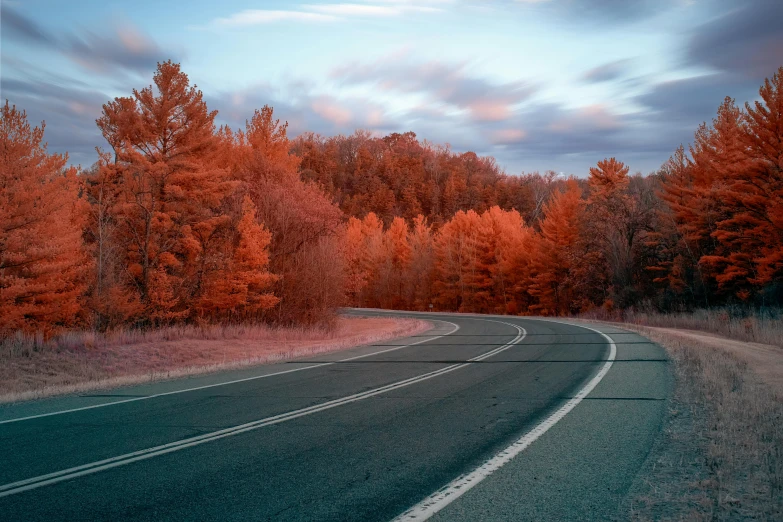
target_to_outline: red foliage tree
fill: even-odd
[[[176,63],[160,63],[154,78],[155,86],[133,92],[133,97],[118,98],[104,106],[103,116],[96,122],[115,153],[115,163],[104,162],[99,171],[96,185],[113,187],[110,212],[116,224],[125,289],[135,297],[129,306],[142,309],[140,320],[161,324],[192,315],[191,303],[202,299],[207,288],[213,288],[206,282],[224,271],[232,256],[228,255],[234,235],[231,224],[238,222],[239,208],[235,205],[233,212],[225,203],[237,184],[229,179],[229,170],[221,165],[221,142],[215,132],[214,120],[216,112],[209,112],[201,94]]]
[[[565,192],[557,192],[544,207],[544,218],[541,224],[541,234],[533,260],[533,278],[529,291],[538,301],[530,309],[546,315],[565,315],[580,311],[579,300],[579,284],[578,271],[582,262],[580,245],[582,241],[586,202],[581,197],[581,190],[575,182],[571,182]]]
[[[301,159],[290,153],[291,144],[287,136],[287,124],[275,119],[272,108],[266,106],[254,114],[243,132],[232,133],[223,129],[223,140],[226,145],[232,177],[242,183],[241,191],[245,191],[258,209],[258,218],[272,234],[270,246],[270,270],[279,276],[273,292],[280,300],[269,317],[282,324],[330,322],[334,320],[337,308],[344,303],[344,269],[339,252],[341,247],[339,238],[343,214],[316,183],[303,181],[297,171]]]
[[[84,247],[81,230],[86,217],[84,202],[78,197],[79,183],[76,177],[76,169],[66,167],[67,156],[48,153],[43,142],[44,126],[31,128],[25,113],[9,105],[7,101],[0,111],[0,334],[7,335],[17,330],[49,333],[75,324],[80,316],[90,263]]]

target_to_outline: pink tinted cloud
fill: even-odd
[[[310,108],[317,114],[328,121],[338,126],[344,126],[351,122],[353,118],[352,112],[334,100],[326,97],[321,97],[312,101]]]
[[[484,77],[467,63],[448,63],[435,60],[424,62],[419,62],[412,58],[410,52],[392,54],[370,63],[353,63],[334,69],[331,74],[332,78],[346,85],[370,85],[385,91],[420,94],[432,104],[449,106],[453,109],[466,111],[473,121],[499,121],[510,117],[518,105],[529,98],[537,89],[527,82],[496,82]]]
[[[483,99],[474,102],[467,106],[473,119],[479,121],[499,121],[507,119],[512,115],[512,104],[502,99],[497,100],[487,99]]]
[[[559,118],[548,124],[547,129],[555,133],[568,133],[578,131],[587,133],[590,129],[606,131],[620,130],[624,126],[618,116],[609,111],[604,105],[598,104],[592,104],[564,114]]]
[[[505,129],[502,129],[495,131],[491,134],[491,141],[495,144],[504,144],[520,142],[527,137],[527,132],[521,129],[515,128],[509,128]]]

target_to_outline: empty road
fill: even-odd
[[[417,336],[313,358],[193,378],[0,407],[0,517],[4,520],[308,520],[362,521],[375,520],[580,520],[625,518],[619,508],[660,430],[672,384],[671,370],[662,350],[642,337],[609,327],[591,329],[561,322],[516,317],[426,314],[436,328]],[[395,312],[363,311],[367,314],[390,314]]]

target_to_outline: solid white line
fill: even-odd
[[[394,519],[393,522],[412,521],[424,521],[431,517],[510,461],[534,442],[553,426],[563,418],[590,393],[609,371],[616,357],[617,350],[613,339],[604,333],[590,327],[571,324],[590,330],[603,336],[610,345],[610,353],[608,359],[597,374],[571,399],[519,439],[472,471],[458,477],[442,488]]]
[[[507,344],[470,359],[465,363],[454,364],[443,368],[380,387],[330,401],[240,425],[162,445],[110,458],[7,484],[0,485],[0,498],[86,475],[132,463],[253,430],[355,402],[414,384],[469,366],[471,362],[479,361],[500,353],[516,345],[525,338],[526,332],[522,327],[508,323],[502,323],[516,328],[519,334]]]
[[[74,408],[4,420],[0,420],[0,425],[81,411],[111,406],[189,392],[255,380],[301,371],[340,363],[385,353],[416,345],[444,337],[452,334],[459,330],[459,326],[448,321],[438,320],[432,320],[449,324],[455,327],[451,332],[412,343],[344,359],[338,361],[319,363],[304,367],[229,381],[177,390],[149,395],[141,397],[137,397],[93,405]]]

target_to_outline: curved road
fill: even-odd
[[[0,407],[0,512],[3,520],[115,520],[121,518],[152,520],[391,520],[397,517],[412,520],[577,520],[625,518],[620,506],[661,428],[673,378],[662,350],[638,335],[606,327],[595,330],[559,322],[516,317],[426,314],[436,328],[419,336],[315,358],[150,385]],[[352,311],[364,314],[409,314],[377,311]]]

